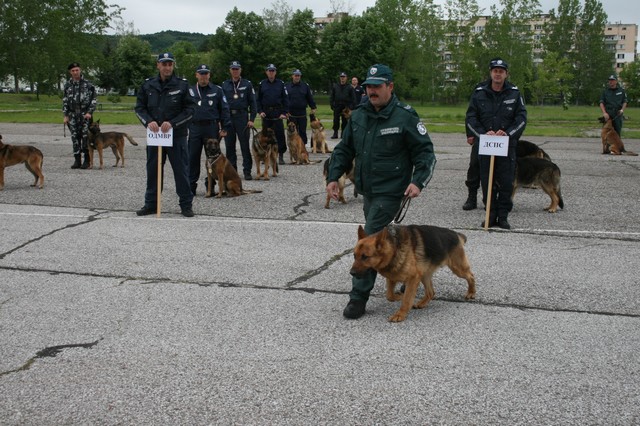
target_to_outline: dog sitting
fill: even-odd
[[[311,141],[312,151],[314,154],[320,152],[324,154],[331,152],[327,144],[325,135],[324,131],[324,127],[320,121],[314,114],[310,114],[310,125],[312,133]]]
[[[533,185],[539,185],[547,195],[551,198],[551,202],[549,206],[545,208],[548,212],[553,213],[557,212],[558,207],[564,209],[564,204],[560,188],[560,181],[561,173],[559,167],[551,161],[540,158],[530,157],[516,158],[516,171],[513,184],[512,199],[518,187],[518,186]]]
[[[352,111],[353,110],[348,107],[345,107],[341,112],[342,118],[343,116],[345,120],[349,120],[351,117]]]
[[[339,192],[338,199],[339,202],[345,204],[347,203],[346,199],[344,196],[344,190],[346,183],[346,179],[349,179],[354,185],[354,197],[357,197],[357,192],[355,189],[355,178],[354,174],[355,164],[356,163],[352,162],[352,167],[339,178],[338,183]],[[325,187],[328,183],[326,179],[327,177],[331,159],[331,157],[327,158],[323,165],[323,172]],[[331,196],[327,194],[324,208],[329,210],[330,206]]]
[[[221,151],[219,140],[214,138],[210,138],[206,140],[205,146],[207,174],[207,182],[206,197],[211,197],[214,181],[217,180],[218,188],[217,198],[221,198],[224,192],[228,196],[238,196],[243,194],[242,183],[240,178],[237,172]]]
[[[36,181],[30,187],[38,187],[42,190],[44,183],[44,176],[42,172],[43,159],[43,155],[41,151],[33,146],[23,145],[14,145],[4,144],[0,134],[0,190],[4,190],[4,168],[19,164],[24,163],[28,171],[34,175]]]
[[[613,127],[613,119],[605,120],[604,117],[599,117],[599,122],[603,124],[601,132],[602,148],[602,154],[621,155],[638,156],[638,154],[634,152],[626,150],[620,137]]]
[[[269,164],[272,168],[272,176],[277,178],[278,168],[278,146],[274,130],[270,128],[263,128],[260,132],[256,132],[253,137],[252,150],[254,161],[256,165],[257,173],[256,179],[264,178],[264,180],[269,180]],[[265,169],[263,174],[260,167],[261,162],[264,163]]]
[[[462,234],[449,229],[432,226],[408,225],[410,226],[390,225],[378,233],[368,236],[361,225],[358,229],[358,241],[354,249],[354,260],[350,273],[355,277],[362,277],[372,268],[386,278],[386,298],[390,301],[402,300],[399,310],[389,317],[389,321],[394,322],[404,321],[411,308],[422,309],[434,298],[435,294],[431,277],[441,266],[446,265],[458,277],[466,279],[468,286],[465,300],[474,299],[476,294],[475,279],[464,249],[467,238]],[[420,281],[424,287],[424,297],[414,304]],[[405,290],[403,294],[396,294],[394,290],[397,282],[404,282]]]
[[[90,122],[88,140],[89,144],[89,160],[90,158],[89,168],[92,169],[94,162],[94,150],[97,149],[98,151],[100,163],[100,169],[103,169],[104,165],[103,160],[103,150],[110,146],[116,158],[116,164],[112,167],[117,167],[121,158],[121,167],[125,167],[124,146],[125,145],[124,138],[126,137],[132,145],[137,146],[138,144],[132,137],[125,133],[119,132],[101,132],[100,125],[99,126],[100,120]]]
[[[300,135],[298,131],[297,126],[293,121],[289,121],[287,127],[287,143],[288,149],[290,156],[291,164],[310,164],[308,153]]]

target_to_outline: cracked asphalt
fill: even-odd
[[[0,207],[0,425],[83,424],[358,425],[387,424],[598,424],[627,425],[640,423],[640,319],[638,264],[640,253],[640,157],[601,156],[599,139],[523,137],[541,145],[561,169],[565,209],[553,215],[542,210],[550,201],[540,189],[519,189],[510,219],[512,231],[482,230],[483,210],[462,211],[469,151],[463,135],[432,134],[438,161],[432,183],[410,206],[403,224],[429,224],[453,228],[468,235],[466,249],[477,280],[477,300],[464,302],[466,283],[445,269],[434,276],[435,298],[425,310],[413,310],[403,324],[386,321],[398,306],[384,299],[384,280],[379,278],[363,318],[352,322],[341,317],[350,289],[349,272],[358,223],[362,223],[362,201],[347,187],[348,204],[324,209],[325,196],[321,162],[306,166],[281,165],[281,174],[270,181],[243,182],[245,187],[263,192],[234,198],[205,199],[202,184],[194,203],[195,218],[181,217],[170,167],[166,168],[161,217],[137,217],[134,212],[142,206],[145,182],[144,129],[140,126],[103,126],[103,131],[115,130],[130,133],[142,146],[125,146],[126,167],[113,169],[113,153],[105,151],[105,170],[72,170],[71,141],[62,135],[62,125],[0,124],[4,143],[37,145],[44,153],[45,189],[29,188],[34,178],[21,166],[6,168]],[[640,153],[640,140],[626,140],[627,149]],[[324,160],[329,155],[311,154],[311,159]]]

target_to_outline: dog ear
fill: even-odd
[[[359,240],[364,238],[368,236],[367,235],[362,226],[363,225],[359,225],[358,232],[358,238]]]

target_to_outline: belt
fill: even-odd
[[[230,112],[233,115],[240,113],[247,113],[246,109],[231,109]]]
[[[203,126],[207,126],[212,125],[216,123],[214,120],[198,120],[192,122],[193,124]]]
[[[282,109],[282,106],[278,105],[280,106],[272,106],[266,107],[266,111],[267,110],[271,111],[278,110]]]

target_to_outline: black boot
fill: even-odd
[[[283,156],[283,153],[279,153],[279,163],[280,165],[284,165],[285,163]]]
[[[465,211],[477,209],[477,190],[475,190],[469,189],[469,194],[467,199],[465,202],[462,207]]]
[[[71,167],[71,169],[77,169],[81,167],[81,155],[79,154],[74,154],[75,161]]]
[[[332,134],[331,139],[338,139],[338,132],[336,131],[334,131],[333,136]]]
[[[86,151],[83,151],[84,155],[84,161],[82,165],[81,164],[81,169],[85,169],[89,168],[90,164],[89,154],[88,150],[84,150]]]

